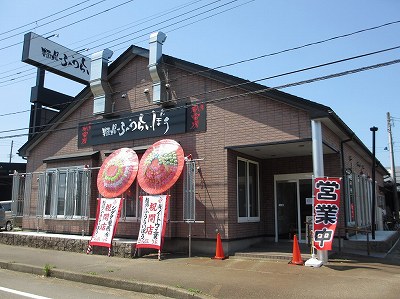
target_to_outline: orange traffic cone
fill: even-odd
[[[220,233],[217,233],[217,238],[216,249],[216,253],[214,259],[217,259],[222,260],[226,258],[224,254],[223,248],[221,240]]]
[[[300,251],[297,238],[297,235],[294,235],[293,244],[293,255],[292,259],[289,263],[289,264],[294,265],[304,265],[304,261],[302,260]]]

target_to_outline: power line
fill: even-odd
[[[273,87],[267,87],[258,89],[253,91],[249,91],[242,93],[229,96],[222,97],[214,99],[202,101],[202,102],[207,103],[214,103],[226,100],[231,100],[236,98],[259,94],[274,90],[279,90],[302,85],[326,80],[336,78],[370,70],[388,66],[400,63],[400,59],[394,60],[350,70],[345,71],[324,76],[317,77],[310,79],[285,84]],[[62,131],[74,129],[78,129],[78,125],[70,127],[55,129],[46,130],[37,132],[36,134],[42,134],[52,132]],[[28,136],[32,133],[23,133],[19,134],[6,136],[0,136],[0,139],[12,138],[26,136]],[[31,129],[29,128],[23,128],[10,130],[0,131],[0,133],[8,133],[18,131]],[[67,122],[59,122],[57,123],[50,123],[43,126],[50,126],[64,124]],[[186,106],[180,106],[169,109],[173,110],[186,108]],[[184,98],[192,97],[193,96],[188,96]],[[116,118],[115,120],[122,119],[120,118]],[[103,122],[107,122],[110,120],[106,120]]]
[[[253,60],[254,59],[249,59],[251,60],[243,60],[243,62],[245,62]],[[219,66],[221,67],[217,67],[220,68],[225,67],[223,66]],[[231,66],[229,65],[231,64],[227,65],[225,66]],[[259,58],[264,58],[262,57],[261,57]],[[396,122],[398,120],[397,118]],[[176,30],[175,28],[174,30]],[[216,67],[215,69],[217,69]]]
[[[105,43],[99,44],[95,46],[95,48],[103,46],[109,43],[117,41],[121,39],[122,38],[129,37],[129,36],[143,31],[162,24],[168,21],[173,20],[179,17],[183,16],[188,13],[184,13],[186,14],[181,14],[173,18],[167,19],[169,20],[162,21],[134,32],[123,36],[121,36]],[[233,0],[231,1],[209,9],[205,11],[186,18],[184,19],[165,26],[162,28],[164,29],[183,22],[194,18],[195,17],[208,13],[217,9],[231,4],[240,0]],[[113,46],[118,46],[127,42],[127,40],[125,40],[125,41],[110,45]],[[148,31],[146,33],[139,36],[134,39],[149,35]],[[255,0],[251,0],[247,2],[246,3],[246,4],[252,2],[256,1]],[[211,3],[212,4],[213,4],[220,1],[218,0]],[[202,8],[209,5],[205,5],[200,8]],[[198,9],[190,11],[191,12],[195,11]]]
[[[206,92],[209,93],[219,92],[227,89],[236,88],[253,83],[255,83],[267,80],[285,76],[306,71],[327,66],[361,58],[393,50],[400,48],[400,46],[396,46],[398,47],[394,47],[377,51],[362,54],[355,56],[342,59],[321,64],[292,71],[283,73],[276,75],[266,77],[252,81],[246,81],[240,84],[232,85]],[[13,112],[4,114],[0,116],[7,116],[14,115],[22,113],[30,112],[30,108],[29,110],[25,110],[18,112]],[[201,72],[193,72],[188,75],[184,75],[171,79],[171,81],[177,80],[184,77],[201,73]],[[62,107],[76,100],[71,101],[66,103],[49,106],[49,108],[54,108],[59,109],[61,105]],[[197,96],[201,96],[205,94],[203,93],[192,95],[192,97]],[[120,91],[114,91],[113,94],[122,92]],[[39,108],[42,109],[47,109],[45,108]],[[123,112],[122,110],[118,112]]]
[[[165,12],[164,11],[160,13],[152,15],[148,17],[138,20],[134,22],[123,25],[124,26],[117,27],[104,33],[97,34],[79,41],[71,43],[71,45],[74,44],[80,43],[90,39],[94,37],[104,35],[105,33],[112,32],[127,26],[128,25],[137,26],[147,22],[171,13],[186,7],[194,4],[195,3],[205,1],[203,0],[195,0],[191,2],[186,4],[184,4],[179,6],[173,7]],[[6,71],[3,72],[3,74],[17,70],[15,69],[20,69],[26,67],[24,66],[25,67],[14,68],[10,70]],[[4,65],[0,65],[0,68],[10,64],[17,63],[21,62],[19,60]],[[80,48],[84,47],[87,48],[87,44],[80,46]],[[18,74],[22,72],[18,72],[11,75],[17,75]],[[93,42],[98,41],[97,39]]]
[[[313,66],[300,69],[271,76],[265,77],[252,81],[247,81],[243,83],[228,86],[215,90],[210,92],[217,92],[232,88],[234,88],[249,84],[250,83],[255,83],[276,78],[294,74],[314,69],[345,62],[369,56],[374,55],[393,50],[400,49],[400,45],[395,47],[393,47],[372,52],[362,54],[346,58],[325,63]],[[174,81],[185,77],[203,73],[204,71],[199,71],[197,72],[192,72],[187,75],[182,75],[178,77],[172,78],[171,77],[170,81]],[[17,114],[29,112],[31,110],[22,110],[24,111],[5,113],[7,114],[0,114],[0,117],[4,116],[8,116]],[[57,109],[64,105],[69,104],[75,100],[61,104],[54,105],[48,107]],[[114,91],[113,94],[122,92],[120,91]],[[203,94],[191,95],[194,96],[198,96]],[[207,71],[211,71],[213,69],[207,69]],[[138,71],[142,71],[146,69],[142,69]],[[237,63],[243,63],[241,61]]]
[[[305,68],[280,74],[259,79],[251,82],[254,83],[280,77],[297,73],[322,67],[349,61],[373,55],[382,53],[393,50],[400,49],[400,46],[396,46],[389,48],[385,49],[367,53],[363,54],[334,61],[317,65]],[[218,68],[213,68],[215,69],[208,69],[204,71],[195,72],[188,75],[180,76],[182,77],[195,75],[204,72],[217,69]],[[233,87],[239,87],[239,86],[248,84],[247,82],[232,86]],[[240,62],[229,64],[232,66],[238,64],[243,63],[243,61],[238,61]],[[225,87],[220,90],[226,89],[232,87]],[[171,80],[175,80],[177,78],[175,78]]]
[[[112,29],[83,39],[82,40],[71,43],[71,45],[79,44],[80,43],[93,39],[93,38],[102,36],[101,38],[93,40],[91,43],[93,43],[112,36],[115,36],[115,33],[110,32],[115,32],[119,33],[144,24],[149,22],[160,18],[188,7],[205,0],[194,0],[194,1],[173,7],[167,10],[164,10],[158,13],[143,18],[130,23],[125,24],[121,26]],[[77,47],[83,47],[87,48],[88,44],[86,43],[81,46]],[[195,9],[200,9],[199,7]],[[220,1],[222,0],[217,0]]]
[[[116,38],[110,41],[94,46],[93,48],[99,47],[105,45],[106,45],[111,42],[119,40],[121,38],[127,37],[136,33],[138,33],[145,30],[155,26],[160,25],[169,21],[174,20],[179,17],[183,16],[186,14],[197,11],[198,10],[205,7],[217,3],[215,2],[219,2],[222,0],[217,0],[210,3],[178,15],[152,25],[148,26],[144,28],[128,34],[121,37]],[[198,14],[198,15],[206,13],[211,11],[222,6],[224,6],[232,3],[233,2],[240,1],[238,0],[234,0],[230,2],[211,9],[205,12]],[[19,78],[27,76],[28,75],[24,75],[19,77],[18,77],[8,80],[1,82],[0,83],[3,83],[9,81],[13,81],[19,79]],[[149,35],[152,32],[148,32],[136,38],[133,39],[138,39],[138,38]],[[22,72],[14,73],[16,74],[5,76],[8,77],[22,73],[23,71]],[[180,22],[186,21],[188,19],[185,19],[172,24],[173,25]],[[124,42],[116,44],[116,45],[120,45],[127,42],[128,41],[124,41]],[[93,43],[101,40],[102,39],[98,39],[90,43]],[[29,75],[33,75],[36,73],[32,71]],[[246,4],[256,0],[251,0],[245,3]],[[108,47],[112,47],[114,45],[108,45]],[[0,87],[6,86],[8,85],[1,85]],[[129,42],[133,41],[129,38]],[[198,16],[197,15],[190,17],[192,18],[196,16]],[[201,1],[195,1],[195,3],[199,2]],[[116,35],[109,35],[114,37]],[[167,27],[171,26],[172,25],[168,25]],[[26,70],[29,71],[31,70]]]
[[[65,11],[78,6],[86,2],[90,1],[91,0],[87,0],[82,2],[68,8],[55,13],[30,23],[29,24],[18,27],[17,29],[22,28],[32,24],[36,24],[34,28],[28,30],[36,29],[52,23],[77,13],[99,4],[103,2],[107,0],[102,0],[98,2],[81,9],[82,10],[72,12],[72,13],[63,16],[43,24],[39,25],[37,25],[38,22],[45,19],[58,14]],[[26,29],[25,31],[14,34],[5,38],[0,39],[0,41],[2,41],[19,35],[27,32]],[[4,33],[0,33],[0,35],[2,35],[11,31],[15,31],[16,29],[13,29],[9,31]]]
[[[59,30],[64,29],[71,26],[81,22],[92,18],[102,14],[110,11],[114,9],[134,1],[135,0],[129,0],[121,4],[119,4],[108,9],[106,9],[100,12],[90,16],[84,18],[74,22],[68,24],[63,26],[56,29],[43,34],[43,35],[47,35],[55,32]],[[19,42],[0,48],[0,51],[11,47],[14,46],[21,44],[23,42]]]
[[[56,15],[73,8],[78,6],[86,2],[90,1],[91,0],[86,0],[77,4],[62,10],[47,16],[37,20],[15,28],[8,30],[4,32],[0,33],[0,35],[3,35],[17,30],[28,26],[39,22],[43,20],[51,17]]]
[[[191,19],[198,16],[230,4],[240,0],[232,0],[232,1],[210,9],[204,12],[199,13],[195,15],[169,25],[162,28],[166,28],[177,24]],[[113,42],[128,36],[145,30],[155,26],[159,25],[168,21],[173,20],[188,13],[187,12],[179,15],[169,19],[147,27],[124,36],[115,39],[108,42]],[[8,86],[9,85],[20,82],[20,81],[10,83],[7,81],[14,81],[20,78],[26,77],[28,75],[24,75],[19,77],[6,80],[0,83],[9,83],[7,84],[0,85],[0,87]],[[249,3],[256,0],[250,0],[240,5],[230,8],[218,13],[214,14],[213,16],[223,13],[227,11]],[[147,32],[133,39],[135,39],[149,35],[152,32]],[[117,46],[125,43],[128,41],[125,41],[112,45],[108,47]],[[106,43],[100,44],[94,47],[99,47],[108,44]],[[200,8],[196,8],[188,12],[193,12]],[[200,7],[203,8],[211,4],[208,4]],[[210,3],[213,4],[220,1],[219,0]],[[36,73],[32,72],[30,75],[34,75]],[[205,19],[211,17],[210,15],[209,17],[203,18]],[[129,42],[133,41],[130,38]]]
[[[349,33],[340,35],[315,42],[307,43],[303,45],[290,48],[272,53],[268,54],[266,54],[251,58],[240,61],[234,64],[228,64],[218,67],[220,68],[232,66],[238,63],[248,62],[251,61],[270,56],[272,56],[292,51],[297,50],[311,46],[320,44],[338,39],[347,37],[361,33],[373,30],[400,23],[400,19],[396,21],[390,22],[380,25],[371,27],[364,29],[359,30]]]
[[[236,62],[220,66],[212,69],[218,69],[235,65],[241,63],[247,62],[287,52],[297,50],[314,45],[315,45],[342,38],[348,37],[357,34],[373,30],[400,23],[400,20],[398,20],[367,28],[344,34],[336,36],[326,39],[319,41],[313,42],[287,49],[272,53],[266,54]],[[150,28],[161,24],[172,19],[169,19],[168,18],[168,20],[152,25],[140,30],[110,41],[96,46],[97,47],[105,45],[110,42],[116,41],[117,40]],[[185,25],[172,30],[173,31],[187,26]],[[127,42],[128,41],[124,41],[124,42],[116,44],[115,46],[117,46]],[[177,25],[175,23],[163,28],[166,28],[172,25]],[[15,78],[11,80],[11,82],[19,78]],[[59,29],[48,32],[51,33]],[[142,35],[134,39],[145,36]],[[186,21],[187,19],[180,21],[181,22]],[[20,72],[13,74],[15,75],[19,74]],[[182,16],[182,14],[177,16],[178,17]],[[109,47],[113,46],[111,44]],[[97,40],[91,43],[98,41]],[[196,22],[190,23],[192,24]],[[1,87],[5,85],[0,86]]]
[[[0,117],[9,116],[18,114],[30,112],[32,110],[28,109],[27,110],[17,111],[18,112],[13,112],[2,114],[0,114]]]

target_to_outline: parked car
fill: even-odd
[[[11,205],[12,201],[1,201],[0,204],[0,227],[6,229],[7,231],[11,231],[13,228],[13,219],[11,209]]]

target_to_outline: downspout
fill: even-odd
[[[343,181],[342,179],[343,185],[343,191],[342,189],[343,198],[344,218],[344,223],[345,233],[347,237],[347,225],[348,221],[347,208],[347,202],[346,198],[347,192],[346,187],[347,189],[346,180],[346,175],[344,157],[344,144],[348,142],[353,140],[353,138],[349,138],[351,139],[342,140],[340,144],[340,148],[341,156],[340,154],[341,162],[342,173]]]
[[[108,63],[109,57],[110,59],[114,52],[108,49],[105,49],[96,53],[92,54],[91,59],[90,87],[94,96],[93,111],[93,115],[102,114],[107,114],[112,112],[111,94],[111,90],[108,80],[107,82],[108,68]]]

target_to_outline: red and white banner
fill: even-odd
[[[317,250],[331,250],[335,230],[337,225],[339,212],[340,202],[341,178],[322,178],[314,178],[314,245]]]
[[[169,195],[154,195],[150,196],[141,196],[142,206],[142,215],[138,238],[136,248],[152,248],[156,249],[161,250],[162,245],[165,232],[169,203]]]
[[[93,233],[89,245],[93,246],[111,247],[112,240],[116,230],[122,204],[122,198],[99,198],[98,201],[96,217],[96,221]]]

